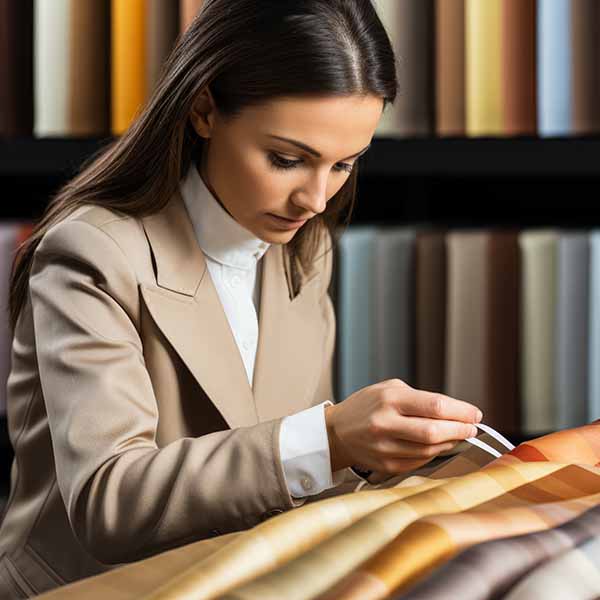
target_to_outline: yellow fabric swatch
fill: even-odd
[[[127,129],[146,100],[146,8],[144,0],[112,0],[111,9],[111,70],[112,80],[111,131],[113,135],[120,135]]]
[[[504,128],[502,109],[501,78],[501,0],[466,0],[465,11],[466,86],[466,128],[468,136],[501,136]]]

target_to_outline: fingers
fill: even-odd
[[[376,448],[379,453],[381,459],[414,458],[431,458],[436,456],[440,453],[454,448],[459,442],[455,440],[453,441],[436,444],[425,444],[396,439],[387,438],[376,444]]]
[[[414,393],[408,394],[403,394],[398,401],[398,405],[402,415],[411,416],[427,417],[433,419],[441,419],[449,421],[458,421],[466,423],[471,423],[480,422],[479,413],[481,412],[477,407],[472,404],[438,393],[420,390],[414,390]]]
[[[386,419],[385,431],[381,432],[383,436],[414,442],[420,444],[439,444],[450,441],[462,440],[479,435],[476,427],[467,423],[423,417],[396,416]]]

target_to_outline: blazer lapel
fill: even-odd
[[[287,282],[283,256],[283,244],[271,245],[264,257],[259,322],[259,335],[253,383],[254,396],[259,420],[264,421],[291,414],[307,408],[313,403],[309,395],[316,385],[316,378],[320,375],[322,360],[322,349],[325,338],[318,300],[321,277],[319,272],[304,283],[298,295],[290,300],[290,287]]]
[[[182,360],[231,428],[248,426],[295,412],[309,406],[309,384],[320,374],[319,367],[323,337],[320,315],[314,315],[321,274],[309,278],[295,298],[291,300],[281,244],[272,244],[263,257],[258,343],[254,374],[253,389],[249,384],[244,364],[214,284],[181,195],[178,189],[164,209],[141,219],[151,247],[156,269],[156,284],[140,284],[140,290],[149,311],[156,323]]]

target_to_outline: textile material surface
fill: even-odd
[[[510,452],[485,432],[477,437],[503,454],[496,459],[477,447],[460,444],[454,456],[439,457],[417,471],[392,477],[380,484],[341,485],[337,495],[306,503],[297,509],[276,516],[231,538],[229,542],[198,561],[190,561],[187,553],[199,551],[200,542],[169,551],[170,568],[154,591],[139,582],[136,589],[124,573],[140,565],[130,565],[56,590],[42,597],[58,599],[77,592],[87,598],[100,598],[99,590],[116,589],[115,598],[173,599],[204,598],[236,599],[273,598],[299,599],[356,598],[401,598],[441,571],[435,569],[450,565],[461,553],[505,538],[546,533],[555,545],[562,542],[565,550],[584,547],[577,544],[590,540],[599,517],[590,511],[600,505],[600,420],[582,427],[558,432],[523,443]],[[555,541],[568,531],[572,531],[572,540]],[[552,542],[546,542],[548,558],[553,559]],[[113,578],[129,583],[126,593]],[[161,569],[161,555],[153,557],[155,567]],[[580,532],[583,523],[587,513],[587,533]]]

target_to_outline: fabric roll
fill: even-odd
[[[600,470],[599,421],[579,428],[557,432],[525,442],[510,451],[487,432],[477,438],[497,449],[502,456],[495,458],[474,445],[446,459],[391,478],[382,483],[361,486],[278,515],[245,531],[195,542],[51,591],[42,597],[46,600],[60,600],[75,597],[98,600],[109,592],[121,599],[168,600],[205,597],[232,600],[278,600],[283,597],[304,600],[400,598],[421,582],[440,573],[439,569],[470,549],[550,532],[550,538],[527,539],[526,548],[535,549],[534,562],[544,552],[550,557],[558,542],[567,545],[592,533],[595,526],[583,519],[600,504]],[[468,590],[480,590],[479,584],[492,584],[489,560]],[[453,595],[449,587],[445,597],[472,598],[467,594]],[[506,561],[508,579],[515,561]],[[569,569],[560,571],[567,582]],[[547,593],[527,597],[554,597]],[[568,523],[577,528],[567,532]]]
[[[11,364],[11,356],[12,336],[8,319],[8,309],[10,274],[17,242],[18,225],[10,222],[0,222],[0,337],[0,415],[6,415],[6,386]]]
[[[466,85],[466,128],[468,136],[501,136],[504,131],[504,116],[502,110],[501,47],[501,25],[502,21],[501,0],[466,0],[465,9]]]
[[[478,544],[461,553],[441,567],[402,596],[403,600],[445,600],[449,598],[460,598],[466,600],[485,600],[489,598],[506,598],[505,594],[509,591],[518,595],[523,588],[523,579],[529,579],[530,572],[540,567],[544,570],[549,562],[589,541],[600,541],[600,506],[595,506],[574,519],[554,528],[525,535],[504,538]],[[537,593],[522,597],[529,598],[557,597],[551,593],[542,593]],[[532,591],[530,582],[524,586]]]
[[[530,598],[563,598],[571,600],[588,600],[598,598],[600,594],[600,537],[594,537],[569,551],[542,565],[526,576],[510,593],[505,596],[505,600],[526,600]]]
[[[110,25],[109,4],[104,0],[71,1],[68,51],[67,110],[67,124],[65,135],[74,136],[103,136],[109,134],[110,94],[110,58],[109,39]]]
[[[439,136],[464,136],[466,131],[465,70],[465,0],[436,0],[435,11],[435,83],[436,131]]]
[[[98,136],[108,134],[109,96],[109,51],[108,47],[109,17],[108,5],[102,0],[87,0],[83,2],[72,0],[35,0],[35,136],[40,137]]]
[[[277,598],[332,600],[400,598],[413,585],[462,551],[476,544],[505,537],[540,532],[569,522],[597,504],[600,497],[600,471],[592,464],[596,457],[598,447],[594,438],[598,423],[557,433],[521,445],[493,460],[477,471],[451,479],[437,479],[437,471],[426,477],[410,477],[398,485],[373,491],[393,494],[411,491],[409,496],[386,503],[353,522],[345,521],[345,526],[307,551],[262,575],[219,596],[227,600],[273,600]],[[207,589],[199,586],[200,580],[207,581],[208,577],[196,569],[196,589]],[[346,494],[346,499],[372,493],[365,485],[358,493]],[[429,487],[442,480],[441,486]]]
[[[600,365],[600,230],[593,230],[590,234],[590,259],[589,334],[588,371],[589,380],[588,399],[588,420],[600,419],[600,369],[597,365]]]
[[[399,93],[394,104],[387,107],[380,120],[375,135],[379,137],[387,136],[400,137],[427,136],[433,132],[434,103],[433,86],[434,82],[433,69],[433,39],[434,35],[433,0],[377,0],[376,7],[390,38],[396,58]]]
[[[160,75],[162,67],[171,51],[179,34],[179,5],[172,0],[148,0],[147,13],[146,46],[146,98],[150,97],[154,91]]]
[[[571,129],[573,134],[582,135],[597,133],[600,129],[600,40],[598,36],[598,28],[600,24],[600,4],[595,0],[571,0],[571,4],[572,74],[572,112],[573,110]]]
[[[357,390],[376,383],[372,367],[372,356],[374,352],[374,309],[373,300],[374,278],[374,252],[377,227],[368,225],[349,226],[339,241],[340,262],[339,267],[340,275],[338,293],[339,327],[338,333],[339,339],[339,371],[340,393],[337,401],[341,401]]]
[[[584,232],[567,232],[559,234],[557,249],[556,333],[555,356],[555,397],[557,421],[557,427],[562,428],[575,427],[585,424],[588,418],[588,370],[589,286],[590,250],[589,235]]]
[[[445,232],[440,231],[420,232],[416,235],[416,296],[415,303],[416,325],[416,388],[443,393],[445,388],[446,305],[446,255]]]
[[[189,26],[202,7],[203,0],[179,0],[180,16],[180,21],[179,26],[182,34]]]
[[[537,62],[538,84],[537,88],[538,102],[538,134],[543,137],[560,136],[569,135],[572,130],[572,62],[571,7],[570,0],[537,0]]]
[[[530,434],[555,430],[557,425],[554,395],[555,345],[556,341],[555,326],[557,278],[557,258],[558,232],[550,230],[523,231],[519,238],[521,257],[521,382],[522,422],[523,432]]]
[[[112,0],[111,7],[111,133],[117,136],[125,132],[142,108],[146,99],[146,4],[144,0]]]
[[[501,70],[502,112],[504,116],[504,133],[511,136],[522,135],[534,135],[537,130],[536,79],[536,0],[505,0],[502,6],[501,47]]]
[[[446,394],[478,406],[483,412],[485,422],[497,429],[511,434],[519,431],[518,380],[519,355],[518,350],[519,328],[518,322],[519,278],[519,259],[516,233],[508,231],[454,231],[447,235],[448,267],[446,373]]]
[[[520,379],[520,334],[519,311],[520,287],[520,257],[518,243],[518,232],[514,230],[492,231],[489,238],[489,262],[487,280],[488,297],[487,302],[488,316],[486,326],[488,333],[489,355],[488,372],[488,402],[491,406],[485,423],[511,434],[521,432]]]
[[[72,0],[34,0],[34,136],[39,137],[64,136],[69,128],[69,95],[71,91],[69,84],[69,56],[71,20],[73,4]]]
[[[33,116],[34,112],[33,101],[33,0],[0,0],[0,137],[31,136],[33,131]]]
[[[414,387],[415,305],[414,297],[415,283],[415,231],[409,228],[383,228],[377,233],[374,244],[374,336],[374,346],[372,372],[376,381],[398,378]]]

